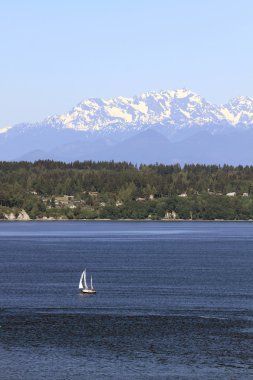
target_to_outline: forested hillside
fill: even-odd
[[[186,165],[182,168],[178,165],[141,165],[137,167],[130,163],[100,162],[96,163],[91,161],[68,163],[49,161],[38,161],[34,163],[26,162],[0,162],[0,218],[4,219],[12,212],[16,217],[21,210],[25,210],[31,218],[97,218],[172,219],[253,219],[253,166],[241,167],[206,165]]]

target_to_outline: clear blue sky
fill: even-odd
[[[229,98],[241,95],[253,96],[253,21],[253,0],[74,0],[0,0],[0,44],[1,58],[0,81],[0,127],[23,121],[38,121],[51,114],[66,112],[83,99],[90,97],[99,97],[130,96],[146,91],[187,87],[199,93],[212,102],[219,103],[226,102]]]

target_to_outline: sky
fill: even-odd
[[[252,17],[253,11],[253,0],[87,0],[0,0],[0,128],[22,122],[32,122],[39,121],[50,115],[65,113],[82,100],[87,98],[98,97],[107,98],[119,96],[132,96],[148,91],[170,90],[180,88],[189,88],[216,104],[226,103],[231,98],[242,95],[253,96],[253,51],[252,47],[253,29]]]

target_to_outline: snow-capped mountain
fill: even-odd
[[[117,132],[139,130],[144,130],[150,126],[159,125],[180,129],[193,126],[196,127],[208,125],[232,125],[232,126],[253,124],[253,98],[245,97],[242,96],[234,99],[225,105],[218,106],[207,101],[199,95],[187,89],[178,89],[178,90],[154,92],[148,92],[132,98],[120,97],[105,100],[96,98],[82,101],[69,112],[65,114],[52,116],[45,119],[41,122],[33,124],[24,123],[17,126],[20,131],[26,129],[45,125],[56,128],[66,128],[79,131],[93,132]],[[0,133],[7,133],[10,129],[1,129]]]
[[[222,113],[225,117],[228,122],[233,125],[237,125],[241,124],[248,125],[253,123],[253,98],[241,96],[240,97],[232,99],[229,103],[220,108]]]
[[[81,160],[125,160],[135,162],[161,162],[168,163],[175,162],[184,163],[189,162],[210,163],[253,164],[253,98],[245,97],[237,97],[226,104],[220,106],[212,104],[197,94],[187,89],[180,89],[172,91],[148,92],[132,98],[120,97],[109,99],[88,99],[80,103],[67,114],[52,116],[40,122],[32,124],[26,123],[0,129],[0,160],[14,160],[18,159],[31,160],[48,158],[66,161]]]
[[[233,125],[242,124],[249,124],[253,123],[253,98],[240,97],[233,100],[226,105],[220,106],[214,105],[207,101],[199,95],[187,89],[180,89],[172,91],[150,92],[141,94],[132,98],[119,97],[107,100],[101,99],[91,99],[85,100],[72,109],[69,113],[62,115],[49,117],[43,122],[50,125],[84,131],[106,131],[125,130],[130,128],[140,130],[143,126],[159,124],[178,127],[177,128],[196,126],[227,124]]]

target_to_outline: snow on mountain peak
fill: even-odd
[[[243,96],[239,96],[239,97],[233,99],[227,104],[222,107],[222,111],[223,113],[230,122],[230,123],[234,125],[241,124],[247,125],[249,124],[253,124],[253,98]]]
[[[108,132],[112,131],[139,130],[154,125],[173,126],[176,128],[182,128],[194,126],[198,126],[228,124],[235,126],[240,124],[245,125],[253,124],[253,98],[245,97],[242,96],[231,100],[228,104],[222,106],[218,106],[207,101],[203,97],[188,89],[182,88],[175,90],[146,92],[131,98],[121,96],[109,99],[93,98],[87,99],[79,103],[66,114],[53,116],[46,119],[40,124],[48,125],[58,128],[67,128],[84,131],[97,131]]]
[[[6,133],[11,127],[12,126],[5,126],[7,127],[0,128],[0,134]]]
[[[178,98],[184,98],[190,95],[195,95],[194,93],[189,90],[184,88],[185,89],[179,89],[175,91],[175,97]]]
[[[180,128],[195,125],[202,125],[212,123],[217,123],[224,118],[218,107],[211,104],[197,94],[187,89],[180,89],[176,90],[155,92],[147,92],[131,98],[121,96],[116,98],[108,99],[88,99],[81,102],[68,113],[64,115],[54,116],[46,121],[60,124],[64,127],[87,131],[102,130],[111,130],[116,128],[122,130],[131,128],[136,129],[141,129],[143,125],[151,125],[160,123],[168,125],[173,125]]]

